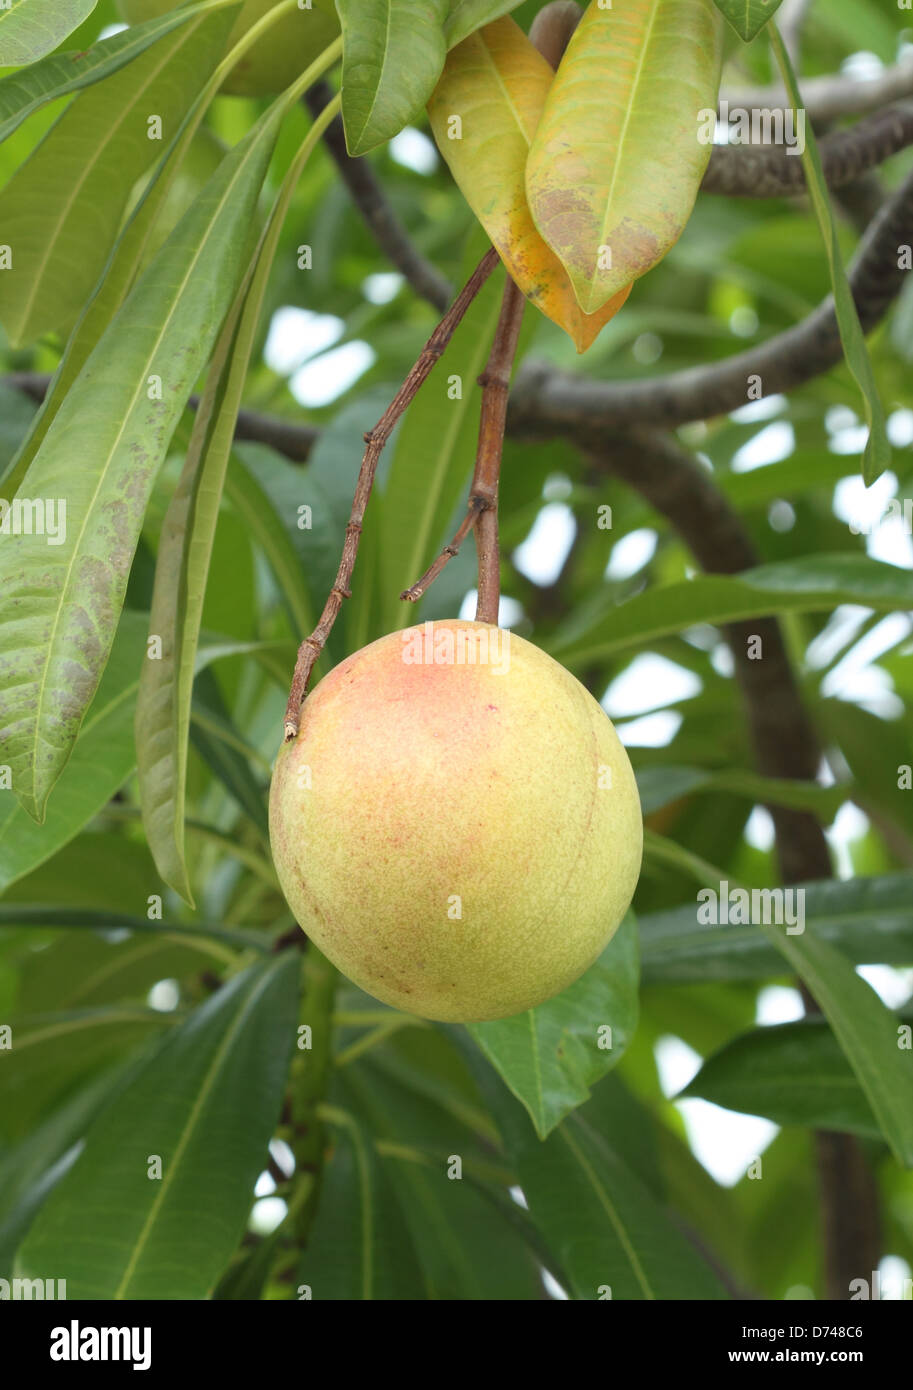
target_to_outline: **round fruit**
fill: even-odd
[[[576,679],[537,647],[494,626],[453,620],[395,632],[367,646],[334,668],[305,700],[298,735],[279,750],[269,800],[272,850],[281,886],[301,926],[333,963],[361,988],[390,1005],[427,1018],[469,1022],[507,1016],[534,1006],[567,987],[598,957],[623,918],[637,882],[642,852],[642,821],[636,784],[627,754],[605,712]]]
[[[223,85],[223,92],[234,95],[255,96],[270,95],[284,90],[302,73],[339,34],[340,28],[333,0],[312,0],[311,8],[292,10],[281,18],[245,53]],[[120,9],[128,23],[139,23],[159,16],[177,7],[184,0],[119,0]],[[228,39],[226,53],[253,24],[273,8],[278,0],[246,0]]]
[[[228,150],[221,140],[205,126],[201,126],[194,136],[169,188],[150,234],[139,268],[140,273],[148,265],[219,166]],[[152,176],[151,172],[139,180],[132,191],[124,219],[129,218]]]

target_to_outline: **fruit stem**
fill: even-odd
[[[476,621],[497,624],[500,598],[500,556],[498,538],[498,492],[507,410],[509,385],[526,299],[509,276],[503,295],[501,310],[488,362],[478,380],[483,390],[476,466],[470,491],[469,506],[476,509],[475,533],[478,562],[478,590]]]
[[[453,538],[418,581],[400,594],[401,601],[417,602],[451,560],[457,555],[466,536],[474,527],[479,561],[479,581],[476,620],[496,624],[500,597],[500,558],[498,544],[497,499],[506,417],[509,383],[525,301],[513,281],[508,277],[491,352],[485,368],[477,380],[483,389],[476,462],[465,517]]]
[[[498,263],[498,253],[492,248],[485,255],[431,335],[393,400],[376,425],[364,435],[366,446],[357,482],[337,575],[316,628],[300,645],[285,715],[285,741],[296,738],[299,727],[300,712],[312,670],[321,653],[345,598],[350,596],[349,586],[354,569],[365,510],[370,496],[381,451],[400,417],[411,402],[441,356],[472,301]]]

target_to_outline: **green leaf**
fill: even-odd
[[[249,526],[253,540],[260,546],[269,562],[288,611],[293,634],[300,635],[311,631],[317,622],[303,570],[303,562],[291,537],[303,534],[298,527],[297,502],[301,471],[266,447],[232,452],[225,483],[225,494]],[[295,490],[288,511],[282,509],[277,497],[278,489],[270,488],[270,480],[257,465],[266,460],[271,474],[280,474],[283,482],[289,482]]]
[[[448,51],[478,29],[517,8],[523,0],[449,0],[449,11],[443,26]]]
[[[158,235],[161,214],[168,211],[166,202],[181,179],[185,160],[190,156],[202,118],[221,84],[230,60],[224,58],[199,89],[188,114],[176,132],[151,180],[147,180],[138,205],[115,244],[104,270],[102,279],[83,309],[29,433],[3,482],[9,495],[19,491],[24,477],[58,413],[103,334],[124,302],[142,266],[146,265],[160,244]],[[191,7],[180,12],[189,16]]]
[[[679,1097],[699,1097],[730,1110],[767,1117],[779,1124],[858,1133],[867,1137],[880,1138],[880,1130],[855,1074],[828,1026],[819,1018],[760,1028],[738,1036],[709,1057]]]
[[[876,877],[804,884],[806,928],[815,938],[836,948],[854,964],[881,963],[899,966],[913,965],[913,874],[894,874]],[[645,984],[735,980],[763,980],[782,973],[782,960],[757,925],[704,925],[697,923],[697,903],[640,917],[641,966]]]
[[[353,1114],[378,1143],[411,1151],[414,1157],[384,1157],[384,1171],[400,1205],[423,1271],[425,1298],[449,1300],[486,1300],[529,1299],[538,1296],[542,1286],[528,1248],[474,1185],[467,1181],[447,1178],[452,1155],[459,1155],[467,1171],[474,1156],[486,1154],[475,1135],[436,1103],[386,1075],[371,1055],[347,1065],[337,1077],[336,1087],[340,1104]],[[387,1297],[383,1289],[376,1289],[376,1297]]]
[[[98,0],[7,0],[0,12],[0,66],[21,66],[35,62],[53,50],[87,18],[96,7]]]
[[[67,499],[67,534],[64,544],[50,547],[43,535],[18,536],[0,552],[0,579],[7,586],[3,640],[8,652],[3,664],[0,712],[16,793],[30,814],[41,820],[49,794],[67,760],[109,652],[148,498],[172,433],[215,339],[243,270],[246,237],[284,109],[281,103],[271,108],[231,152],[151,264],[100,341],[54,419],[21,487],[23,496]]]
[[[476,453],[481,397],[477,379],[485,364],[499,315],[505,277],[499,268],[483,287],[451,339],[444,362],[432,374],[408,410],[396,438],[379,521],[381,531],[382,625],[384,632],[416,622],[416,604],[401,602],[399,593],[416,582],[452,535],[448,530],[472,472]],[[454,373],[463,381],[460,399],[449,399],[448,382]]]
[[[186,938],[189,944],[196,938],[224,943],[238,950],[268,952],[270,948],[269,938],[265,933],[234,928],[203,922],[169,923],[97,908],[79,909],[40,903],[4,902],[0,904],[0,926],[62,927],[160,935]]]
[[[593,314],[617,293],[655,266],[680,236],[690,216],[711,151],[710,139],[702,139],[701,121],[716,111],[724,29],[711,0],[627,0],[613,10],[590,4],[570,40],[552,84],[530,150],[526,168],[526,194],[537,228],[566,268],[583,312]]]
[[[369,1134],[348,1114],[333,1108],[325,1116],[333,1131],[333,1146],[325,1161],[317,1210],[304,1255],[295,1278],[296,1285],[307,1284],[315,1300],[422,1300],[425,1292],[423,1277],[409,1231],[395,1194]]]
[[[134,25],[94,44],[75,58],[71,51],[49,55],[26,69],[12,73],[0,80],[0,143],[4,140],[31,114],[45,104],[101,81],[138,57],[152,44],[175,28],[198,15],[213,10],[213,0],[204,3],[184,6],[140,25]],[[225,0],[214,0],[220,9]]]
[[[204,14],[172,31],[129,64],[77,96],[30,157],[17,170],[0,194],[0,223],[11,252],[11,266],[0,279],[0,316],[13,346],[30,343],[49,331],[67,336],[98,281],[122,223],[134,185],[156,158],[162,146],[149,136],[148,118],[151,112],[161,118],[165,139],[181,123],[204,80],[219,61],[234,15],[229,11]]]
[[[146,846],[139,840],[128,837],[116,829],[100,830],[85,829],[78,834],[40,866],[3,891],[0,914],[11,901],[63,906],[68,910],[97,908],[131,912],[137,909],[137,884],[155,883],[155,870]]]
[[[803,980],[824,1013],[869,1102],[882,1133],[900,1164],[913,1168],[913,1051],[903,1049],[896,1016],[887,1008],[872,988],[857,975],[851,963],[838,950],[808,933],[788,937],[774,926],[763,928]]]
[[[0,484],[4,485],[4,496],[8,498],[11,490],[5,487],[5,479],[13,458],[27,435],[31,426],[35,412],[34,404],[24,393],[0,380]]]
[[[722,769],[711,771],[702,768],[663,764],[635,769],[643,814],[648,815],[682,798],[698,794],[726,792],[744,796],[757,804],[784,806],[796,809],[813,811],[831,822],[839,809],[853,794],[853,787],[845,784],[823,787],[815,783],[798,780],[769,778],[745,769]]]
[[[653,587],[577,625],[570,620],[548,649],[565,665],[578,669],[632,646],[648,646],[656,640],[701,623],[717,624],[778,613],[826,610],[843,603],[863,605],[881,611],[913,609],[913,573],[859,554],[814,554],[745,571],[736,578],[705,574],[684,582]]]
[[[9,1279],[12,1272],[15,1252],[44,1200],[75,1160],[77,1144],[94,1116],[127,1075],[129,1066],[116,1075],[106,1074],[79,1091],[53,1111],[47,1119],[5,1154],[0,1162],[0,1277]]]
[[[865,807],[870,804],[882,810],[908,837],[913,838],[913,795],[901,783],[901,768],[913,765],[913,737],[909,717],[898,719],[883,719],[861,707],[844,700],[829,698],[816,702],[814,713],[816,723],[828,741],[837,745],[859,787],[860,799]]]
[[[72,755],[57,785],[56,794],[43,824],[39,827],[10,790],[0,790],[0,892],[53,855],[88,823],[121,787],[135,766],[133,716],[147,623],[146,616],[124,610],[106,669],[73,747]]]
[[[904,1047],[904,1039],[894,1016],[873,989],[857,974],[850,960],[837,949],[806,930],[804,918],[797,914],[804,899],[792,898],[791,921],[778,925],[771,919],[775,914],[769,902],[751,906],[751,914],[764,934],[808,988],[829,1023],[855,1073],[875,1115],[883,1135],[900,1163],[913,1168],[913,1052]],[[692,852],[649,832],[645,836],[645,856],[650,842],[671,862],[677,863],[715,894],[748,892]],[[797,893],[798,885],[786,891]]]
[[[131,1005],[75,1010],[30,1017],[12,1024],[12,1047],[0,1069],[0,1134],[4,1138],[19,1138],[29,1133],[43,1116],[69,1097],[75,1089],[103,1070],[117,1065],[161,1031],[174,1025],[174,1016]]]
[[[21,967],[17,1009],[26,1014],[52,1008],[58,1010],[99,1006],[145,996],[157,980],[182,979],[192,972],[233,964],[236,955],[224,947],[210,946],[179,929],[171,934],[147,933],[113,941],[90,931],[65,935],[43,950],[27,955]]]
[[[320,135],[339,108],[335,100],[320,113],[291,164],[267,224],[257,242],[239,293],[221,332],[202,401],[197,412],[184,467],[164,521],[157,564],[150,629],[164,638],[161,659],[144,663],[137,704],[136,723],[138,770],[146,831],[161,877],[189,902],[193,902],[183,851],[187,748],[195,659],[221,498],[241,400],[272,265],[285,217],[305,164]]]
[[[575,1299],[717,1299],[725,1296],[714,1275],[652,1195],[616,1152],[601,1110],[599,1086],[588,1104],[566,1118],[543,1143],[537,1138],[523,1110],[477,1054],[470,1061],[498,1121],[507,1149],[514,1161],[532,1219],[556,1255],[563,1270],[568,1293]]]
[[[448,0],[337,0],[343,35],[342,109],[349,155],[357,156],[392,138],[423,109],[440,74],[446,54],[443,26],[447,16]]]
[[[807,122],[805,147],[801,154],[810,200],[821,232],[829,267],[836,315],[847,364],[862,393],[864,415],[870,429],[863,455],[863,478],[868,486],[891,464],[891,448],[887,436],[885,419],[872,364],[841,255],[835,222],[815,136],[811,124]],[[794,113],[804,109],[792,63],[775,23],[769,29],[771,42]]]
[[[781,0],[715,0],[717,7],[740,37],[746,42],[752,40],[768,22],[781,4]]]
[[[253,824],[259,831],[265,844],[268,840],[267,787],[254,776],[246,757],[213,732],[205,717],[214,715],[217,721],[228,721],[228,713],[219,691],[218,685],[209,672],[204,674],[210,678],[198,677],[194,698],[194,706],[204,717],[200,720],[193,719],[190,725],[190,736],[197,750]]]
[[[557,996],[534,1009],[506,1019],[468,1026],[468,1031],[529,1114],[541,1139],[546,1137],[566,1114],[589,1099],[590,1087],[619,1062],[637,1026],[639,974],[636,921],[630,912],[596,963],[577,982]]]
[[[297,953],[289,952],[239,974],[178,1027],[92,1127],[80,1158],[44,1204],[19,1253],[16,1273],[26,1278],[52,1267],[67,1279],[68,1296],[79,1298],[132,1299],[202,1299],[208,1295],[240,1239],[280,1107],[294,1034],[298,970]],[[161,1158],[161,1177],[150,1178],[150,1154]],[[92,1227],[86,1229],[85,1211],[93,1211]]]

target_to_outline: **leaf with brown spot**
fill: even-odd
[[[123,304],[67,394],[23,479],[16,498],[66,503],[66,534],[15,534],[0,547],[0,652],[0,747],[12,773],[12,789],[31,816],[42,821],[49,794],[64,767],[108,659],[148,498],[169,440],[211,350],[246,265],[247,235],[282,120],[283,106],[277,102],[228,155]],[[149,381],[161,382],[162,398],[156,400]]]
[[[595,315],[582,312],[565,269],[535,227],[525,193],[525,163],[555,73],[514,21],[505,17],[473,34],[449,53],[442,76],[427,107],[437,144],[465,198],[490,237],[512,278],[530,301],[570,335],[582,353],[626,300],[630,286],[624,286]],[[459,138],[449,138],[456,128],[450,118],[459,117]]]
[[[575,31],[549,91],[526,166],[526,193],[536,227],[566,268],[581,308],[591,314],[659,262],[681,235],[690,215],[712,148],[699,137],[708,127],[698,113],[716,110],[722,53],[722,19],[711,0],[624,0],[612,9],[601,9],[593,0]]]

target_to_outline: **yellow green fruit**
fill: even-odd
[[[339,34],[340,27],[333,0],[312,0],[311,9],[293,9],[281,17],[242,57],[222,88],[226,94],[251,96],[271,95],[283,90],[301,74]],[[183,0],[119,0],[119,6],[127,23],[135,24],[157,17],[177,7]],[[228,40],[226,53],[253,24],[273,8],[278,0],[246,0]]]
[[[337,665],[305,699],[298,736],[279,750],[269,800],[273,858],[283,891],[303,930],[341,971],[368,993],[400,1009],[435,1020],[483,1021],[527,1010],[566,988],[598,957],[623,918],[637,882],[642,853],[642,818],[629,759],[606,713],[574,677],[534,645],[489,625],[452,620],[389,634]]]

